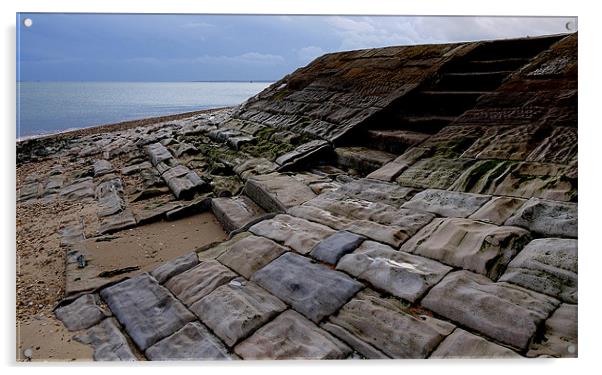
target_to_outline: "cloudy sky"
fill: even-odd
[[[571,18],[441,17],[298,16],[186,15],[32,14],[19,14],[18,19],[18,79],[25,81],[135,81],[276,80],[326,52],[396,45],[439,43],[540,35],[574,31],[577,19]],[[33,20],[30,28],[22,25],[25,18]]]

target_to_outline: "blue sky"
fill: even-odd
[[[431,17],[294,16],[198,15],[127,15],[105,14],[21,14],[17,16],[19,62],[18,67],[18,79],[25,81],[139,81],[276,80],[302,66],[324,53],[354,49],[399,45],[452,42],[538,35],[567,32],[567,23],[576,28],[576,18]],[[29,17],[34,23],[27,29],[21,21]]]

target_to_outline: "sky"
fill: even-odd
[[[328,52],[388,46],[455,42],[530,36],[571,32],[577,29],[577,18],[561,17],[447,17],[383,16],[283,16],[213,15],[53,14],[22,14],[17,14],[17,79],[23,81],[258,81],[274,81]],[[23,21],[27,18],[32,19],[31,27],[25,27]]]

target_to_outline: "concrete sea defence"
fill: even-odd
[[[356,358],[470,358],[571,357],[577,354],[577,34],[440,45],[393,47],[328,54],[287,76],[239,107],[198,114],[142,127],[81,136],[20,150],[21,169],[36,164],[48,167],[19,178],[18,205],[25,208],[75,201],[81,208],[74,220],[60,224],[61,250],[66,254],[64,298],[54,312],[78,340],[93,347],[95,360],[349,359]],[[228,240],[198,247],[151,270],[98,268],[89,240],[112,241],[111,237],[159,221],[175,220],[201,212],[212,212],[228,234]]]

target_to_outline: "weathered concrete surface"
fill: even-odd
[[[392,246],[397,247],[433,219],[434,215],[401,208],[396,208],[392,206],[378,202],[373,202],[341,194],[340,189],[334,192],[324,194],[307,202],[303,205],[290,209],[288,213],[295,216],[318,222],[338,230],[346,230]]]
[[[577,272],[578,263],[577,240],[569,239],[546,238],[533,240],[509,263],[508,268],[499,281],[505,281],[522,286],[529,289],[552,296],[569,303],[577,303],[577,285],[578,281]]]
[[[110,173],[114,171],[112,164],[107,160],[99,159],[100,160],[95,160],[93,165],[94,171],[94,176],[97,177]]]
[[[275,83],[259,95],[249,100],[233,116],[243,121],[268,125],[277,124],[279,129],[303,133],[331,141],[337,141],[356,126],[398,98],[409,92],[439,69],[442,63],[455,56],[461,56],[464,52],[463,47],[470,49],[470,44],[448,44],[437,46],[395,47],[367,50],[352,51],[341,53],[324,55],[309,65]]]
[[[426,358],[435,347],[448,335],[454,330],[454,325],[425,315],[413,316],[403,309],[400,304],[393,300],[379,297],[374,291],[367,290],[359,293],[325,324],[324,328],[332,332],[332,325],[340,327],[359,340],[381,351],[392,358]],[[372,357],[370,352],[363,350],[363,346],[353,346],[358,351],[369,358]],[[354,342],[348,342],[351,346]]]
[[[486,275],[494,280],[498,278],[512,258],[529,242],[530,238],[529,232],[523,229],[515,227],[499,227],[494,225],[466,219],[436,219],[401,246],[400,250],[438,260],[445,264],[462,268]]]
[[[273,173],[265,175],[250,177],[245,186],[245,194],[268,212],[284,212],[288,208],[305,202],[315,197],[313,191],[306,185],[289,176],[277,173]]]
[[[328,237],[316,245],[311,252],[310,255],[314,258],[320,261],[332,264],[336,264],[341,257],[353,251],[364,241],[364,237],[345,231],[339,231]]]
[[[422,305],[440,315],[484,334],[498,341],[515,347],[522,350],[526,349],[536,332],[538,327],[559,304],[556,299],[506,283],[494,283],[486,277],[466,271],[457,271],[449,274],[427,294],[422,301]]]
[[[235,347],[234,351],[244,359],[344,359],[352,350],[346,345],[299,314],[291,310],[287,310],[271,322],[262,327],[249,338]]]
[[[464,218],[470,215],[476,211],[492,198],[490,196],[431,189],[427,189],[417,194],[409,201],[401,207],[411,209],[429,212],[447,217],[457,217]]]
[[[248,279],[252,274],[272,261],[287,251],[287,248],[282,246],[267,238],[250,235],[233,244],[230,249],[225,252],[217,258],[218,261]]]
[[[288,215],[278,215],[272,219],[260,222],[252,226],[249,231],[258,236],[263,236],[283,244],[302,254],[306,254],[310,252],[314,246],[327,237],[335,233],[332,229],[320,224],[314,223]]]
[[[419,159],[430,156],[431,150],[427,148],[415,147],[410,149],[395,159],[369,174],[367,178],[390,182],[394,180],[404,171]]]
[[[448,189],[474,161],[467,159],[452,159],[435,157],[418,161],[406,170],[398,177],[396,181],[403,186],[421,188]]]
[[[371,241],[365,241],[358,249],[351,254],[345,255],[339,262],[336,269],[343,271],[360,279],[368,282],[374,287],[414,303],[418,299],[431,287],[441,280],[452,268],[435,261],[396,250],[388,246]]]
[[[156,343],[145,351],[146,356],[151,360],[164,361],[189,360],[189,361],[212,360],[226,360],[235,359],[220,340],[207,330],[203,325],[198,322],[190,322],[172,335]]]
[[[398,207],[412,197],[416,190],[400,186],[396,184],[367,179],[361,179],[357,180],[354,180],[343,185],[336,192],[342,194],[350,198],[354,198],[371,202],[376,202],[393,206]]]
[[[483,221],[498,225],[501,225],[516,212],[517,209],[525,203],[524,199],[509,197],[494,197],[468,218]]]
[[[576,305],[560,305],[576,295],[576,254],[551,247],[523,248],[532,236],[540,241],[577,241],[577,36],[365,50],[326,55],[281,80],[237,109],[221,110],[142,127],[107,129],[23,143],[17,160],[37,161],[41,167],[33,174],[29,165],[17,171],[21,208],[28,211],[28,219],[57,205],[82,226],[64,237],[68,258],[65,291],[89,291],[98,285],[76,279],[100,273],[86,250],[77,244],[101,231],[115,231],[156,220],[180,217],[208,207],[209,199],[230,203],[250,198],[272,212],[250,221],[233,210],[222,210],[235,229],[233,240],[205,246],[155,269],[148,281],[126,290],[132,295],[114,317],[129,323],[113,327],[123,333],[138,330],[148,359],[210,359],[236,356],[230,350],[239,350],[247,358],[372,358],[473,357],[507,355],[564,356],[576,341]],[[37,246],[41,238],[24,222],[18,242]],[[283,305],[275,306],[266,295],[287,304],[289,323],[277,320]],[[94,160],[106,160],[114,168],[109,174],[106,163],[94,176]],[[196,184],[189,177],[207,182],[179,195],[176,191]],[[76,273],[79,255],[85,255],[88,265]],[[196,318],[185,305],[205,308]],[[365,286],[382,294],[357,292]],[[264,276],[263,287],[255,285],[257,275]],[[382,165],[367,178],[358,177]],[[501,274],[509,280],[494,282]],[[482,272],[490,279],[466,271]]]
[[[211,201],[212,210],[224,228],[227,233],[243,227],[247,224],[258,218],[266,212],[262,209],[249,198],[245,196],[239,196],[234,198],[213,198]]]
[[[577,205],[573,203],[557,202],[533,198],[528,200],[505,224],[524,227],[534,232],[549,237],[564,237],[577,238]]]
[[[188,306],[192,305],[199,300],[210,293],[219,286],[224,284],[235,278],[237,275],[215,260],[207,260],[192,268],[169,279],[165,285],[178,299]]]
[[[319,322],[323,318],[333,313],[364,286],[360,283],[355,281],[343,273],[332,270],[324,266],[315,264],[309,259],[293,253],[287,252],[254,274],[252,280],[291,306],[296,310],[315,322]]]
[[[286,305],[253,282],[247,281],[242,278],[238,278],[225,285],[220,286],[208,295],[191,306],[191,310],[217,335],[230,347],[286,309]]]
[[[578,344],[577,340],[578,326],[578,321],[577,305],[562,304],[546,321],[542,337],[531,344],[527,356],[531,357],[538,356],[569,357],[578,357]]]
[[[173,276],[181,273],[195,266],[200,262],[196,253],[197,252],[191,252],[165,263],[153,270],[150,274],[161,284],[162,284]]]
[[[505,347],[486,340],[486,339],[472,334],[460,328],[456,328],[456,330],[443,341],[431,355],[429,358],[449,359],[454,358],[479,358],[483,359],[500,358],[522,358],[519,354]]]
[[[353,169],[361,173],[367,174],[378,169],[395,158],[395,155],[387,152],[365,148],[366,147],[340,147],[335,149],[337,164],[340,166]]]
[[[77,179],[73,181],[69,185],[65,186],[61,189],[59,193],[60,197],[68,201],[80,200],[81,199],[94,197],[94,185],[92,177],[84,177],[86,178]]]
[[[140,349],[144,350],[158,341],[170,335],[194,319],[194,315],[190,312],[164,288],[157,283],[149,274],[144,273],[133,278],[107,288],[101,291],[101,296],[132,339]]]
[[[313,140],[299,146],[292,151],[278,157],[275,161],[279,166],[280,171],[298,168],[310,162],[319,160],[321,158],[327,157],[332,151],[332,147],[329,142],[322,140]]]
[[[118,328],[118,324],[114,318],[106,318],[98,324],[73,337],[75,340],[84,344],[91,345],[94,349],[93,357],[95,361],[136,361],[137,359],[129,346],[125,337]]]
[[[55,314],[58,319],[62,321],[65,326],[71,331],[76,331],[88,328],[96,324],[110,314],[110,313],[100,306],[100,302],[96,294],[87,294],[78,298],[68,305],[56,309]]]
[[[197,250],[197,254],[200,261],[212,260],[217,258],[221,255],[228,251],[239,241],[251,235],[251,232],[243,232],[235,235],[230,239],[225,241],[218,244],[212,244],[204,248]]]
[[[137,222],[131,210],[130,209],[126,209],[113,215],[101,218],[100,222],[100,226],[98,232],[100,235],[113,233],[122,230],[135,226]]]

